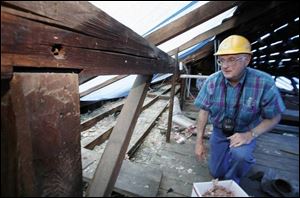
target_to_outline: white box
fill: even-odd
[[[224,180],[222,181],[218,181],[217,185],[223,186],[224,187],[229,190],[230,190],[234,193],[235,197],[249,197],[249,196],[235,181],[231,180]],[[202,182],[194,183],[191,197],[202,197],[203,194],[209,189],[213,187],[213,183],[212,181],[210,182]]]

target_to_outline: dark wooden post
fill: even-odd
[[[82,181],[80,139],[80,121],[78,83],[78,74],[34,73],[14,73],[13,77],[9,84],[10,87],[1,94],[1,180],[2,196],[82,196]]]

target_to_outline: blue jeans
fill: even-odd
[[[226,179],[230,179],[234,180],[239,185],[240,179],[251,169],[251,165],[255,163],[255,160],[253,156],[253,152],[255,148],[256,142],[255,138],[250,144],[245,144],[241,146],[229,148],[230,141],[226,139],[228,138],[222,133],[222,129],[214,128],[209,141],[210,143],[210,148],[209,169],[210,173],[214,178],[218,178],[221,180]]]

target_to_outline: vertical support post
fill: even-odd
[[[130,92],[119,116],[116,124],[110,136],[108,143],[105,148],[104,152],[97,167],[93,178],[87,191],[87,196],[101,196],[110,196],[114,186],[117,178],[131,138],[133,132],[145,98],[147,90],[149,86],[152,76],[146,75],[138,75]]]
[[[185,87],[186,79],[185,78],[181,78],[180,80],[181,84],[180,87],[181,85],[180,90],[180,108],[183,109],[183,107],[185,99]]]
[[[13,77],[9,84],[9,89],[5,93],[1,94],[1,142],[5,142],[4,151],[1,143],[1,159],[1,173],[7,171],[4,177],[1,176],[1,188],[6,179],[9,179],[9,191],[6,196],[82,196],[82,175],[80,143],[80,122],[78,78],[77,74],[14,73]],[[2,160],[6,161],[2,168]]]
[[[177,49],[175,66],[174,73],[172,78],[172,82],[171,93],[169,107],[168,122],[168,126],[166,134],[166,142],[170,143],[170,136],[172,125],[173,108],[174,102],[175,89],[176,85],[176,81],[178,77],[178,69],[179,71],[178,64],[178,49]]]

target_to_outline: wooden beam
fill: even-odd
[[[1,3],[1,65],[9,66],[23,70],[34,68],[58,70],[63,70],[68,69],[78,73],[80,78],[86,79],[92,76],[107,74],[142,74],[167,73],[172,70],[173,60],[167,54],[145,40],[145,39],[88,2],[56,2],[46,1],[34,2],[9,1]],[[1,68],[1,76],[7,76],[6,70]],[[68,13],[64,10],[68,7]]]
[[[131,137],[146,94],[148,88],[151,80],[151,76],[144,76],[138,75],[136,80],[123,108],[120,114],[116,125],[113,130],[108,143],[105,149],[101,159],[98,165],[93,179],[87,191],[87,196],[109,196],[112,191],[119,172],[128,147],[129,143]]]
[[[8,92],[1,97],[1,143],[5,143],[4,151],[1,144],[1,153],[5,153],[4,158],[1,156],[1,172],[5,173],[4,180],[1,174],[1,186],[7,196],[72,196],[82,196],[82,179],[80,145],[80,119],[78,85],[78,75],[74,74],[57,74],[25,73],[14,73]],[[6,163],[3,168],[2,163]]]
[[[229,9],[237,5],[238,5],[238,1],[212,1],[203,5],[180,18],[161,28],[152,33],[145,37],[146,39],[155,45],[158,45],[194,27],[208,20]]]
[[[213,36],[215,36],[221,33],[238,26],[239,25],[251,20],[276,7],[277,7],[283,3],[281,2],[271,2],[269,6],[265,7],[259,7],[252,12],[246,12],[240,15],[235,16],[224,22],[220,25],[213,28],[193,38],[187,42],[178,47],[179,51],[180,52],[193,46],[199,43],[200,42],[205,40]],[[177,48],[173,49],[167,53],[171,56],[176,53]]]
[[[201,48],[195,52],[191,54],[182,60],[181,61],[185,64],[186,64],[190,62],[196,61],[208,56],[208,55],[213,53],[213,42],[210,42],[207,44],[202,48]]]

